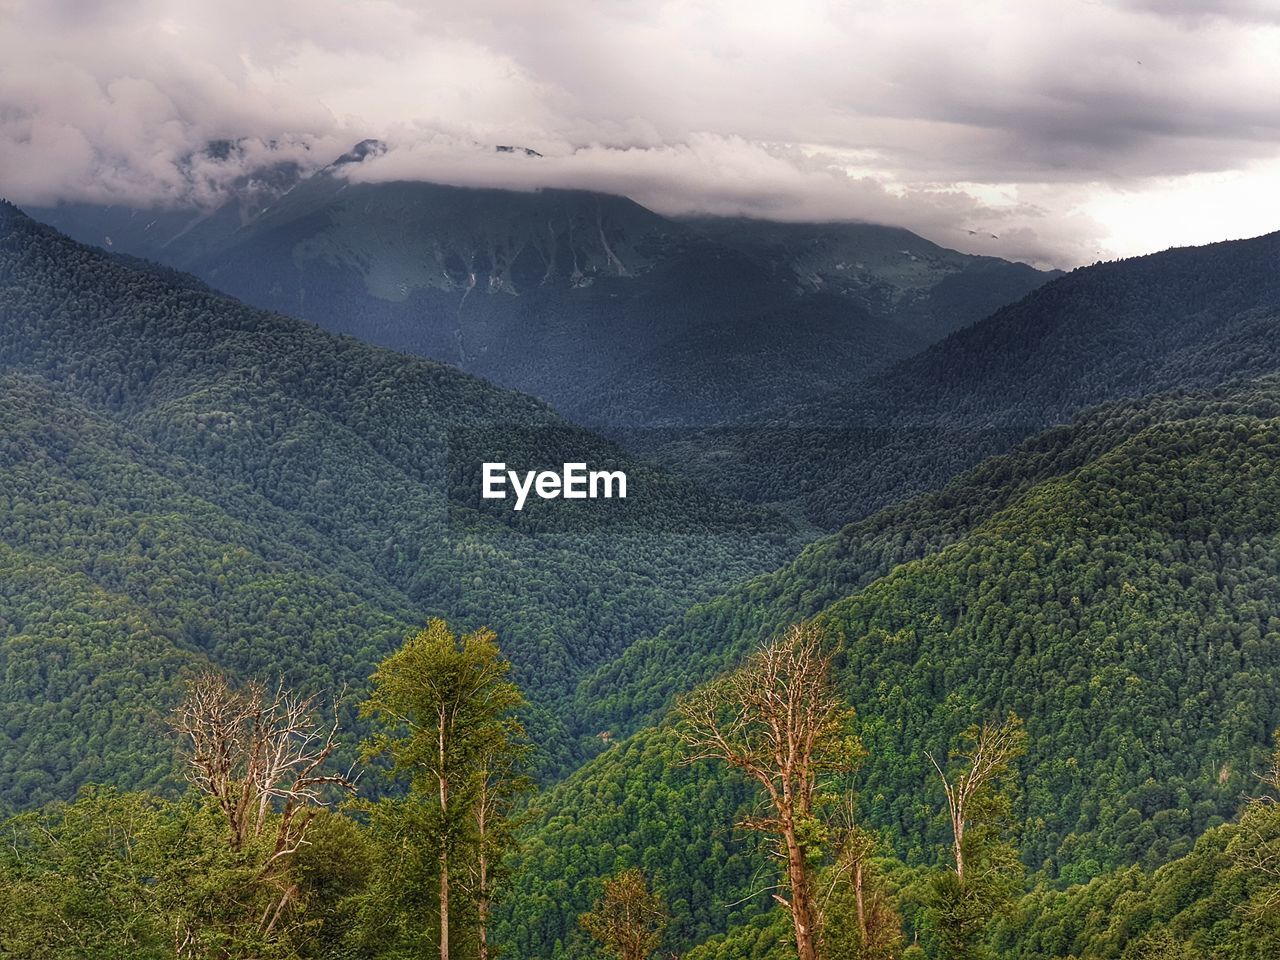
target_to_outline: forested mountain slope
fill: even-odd
[[[155,724],[172,702],[182,669],[207,660],[239,673],[276,673],[312,690],[366,681],[372,663],[410,626],[436,613],[462,624],[492,624],[534,704],[534,729],[555,770],[575,753],[560,713],[579,676],[669,622],[689,603],[785,559],[799,540],[779,518],[714,496],[632,460],[608,443],[562,420],[542,403],[437,364],[394,354],[167,279],[76,244],[6,205],[0,208],[0,374],[6,415],[0,423],[0,535],[8,569],[0,595],[6,724],[4,799],[25,804],[69,793],[87,779],[150,784],[167,773],[171,758],[147,753]],[[526,470],[575,461],[628,472],[628,499],[528,503],[523,511],[479,498],[479,464],[492,458]],[[129,682],[109,682],[108,670],[127,671]]]
[[[1278,839],[1274,810],[1256,808],[1245,810],[1240,822],[1212,828],[1199,838],[1191,852],[1153,870],[1132,865],[1063,891],[1042,885],[1024,897],[1016,910],[998,924],[994,939],[998,955],[1013,960],[1046,960],[1073,957],[1107,960],[1142,957],[1182,960],[1225,957],[1234,960],[1268,960],[1280,947],[1280,928],[1273,909],[1277,890],[1274,869],[1256,869],[1256,856],[1274,857]]]
[[[1068,424],[1044,431],[1022,442],[1009,454],[992,457],[935,493],[924,494],[887,508],[807,547],[793,562],[694,607],[659,635],[635,643],[621,656],[583,678],[576,697],[575,716],[585,718],[585,726],[624,734],[659,718],[676,694],[724,669],[747,650],[797,618],[812,616],[904,563],[916,560],[955,542],[1011,504],[1035,484],[1065,476],[1156,423],[1198,416],[1203,412],[1229,413],[1244,409],[1266,417],[1273,408],[1270,389],[1252,386],[1238,390],[1225,388],[1210,394],[1172,395],[1119,402],[1087,410]]]
[[[1275,872],[1270,866],[1258,867],[1260,857],[1269,865],[1280,848],[1280,820],[1272,803],[1248,803],[1234,822],[1212,827],[1197,839],[1191,851],[1153,869],[1134,864],[1064,889],[1043,881],[1021,897],[1008,914],[994,923],[990,956],[1008,960],[1270,960],[1280,948],[1280,927],[1272,910],[1278,890]],[[686,955],[692,960],[726,960],[747,955],[757,960],[785,960],[794,954],[786,912],[777,908],[708,939]],[[897,881],[910,883],[914,871],[897,868]],[[1273,792],[1259,795],[1274,800]]]
[[[244,301],[306,319],[377,344],[429,356],[545,399],[581,423],[617,426],[700,426],[757,417],[848,384],[1023,296],[1053,275],[1022,264],[948,251],[900,229],[869,225],[771,225],[755,220],[677,222],[622,197],[582,191],[469,189],[422,182],[362,182],[352,173],[381,155],[381,145],[373,140],[306,177],[295,169],[263,171],[217,209],[146,211],[78,204],[38,210],[36,216],[81,240],[187,269]],[[511,163],[537,164],[537,157],[512,156]]]
[[[1028,265],[955,252],[902,228],[857,222],[782,222],[736,217],[686,217],[679,220],[699,235],[768,265],[773,272],[791,275],[805,289],[828,292],[873,308],[896,309],[912,319],[931,341],[985,318],[999,306],[1012,303],[1061,271],[1038,273]]]
[[[697,654],[698,643],[736,653],[776,625],[813,612],[840,640],[839,675],[869,754],[859,776],[860,808],[909,864],[931,863],[948,836],[940,791],[924,751],[940,755],[968,723],[1013,709],[1025,720],[1029,741],[1018,813],[1024,862],[1053,882],[1079,880],[1136,863],[1150,867],[1188,852],[1196,835],[1238,812],[1280,717],[1280,380],[1268,378],[1229,389],[1112,405],[1035,439],[934,494],[906,504],[810,549],[795,565],[701,609],[652,643],[614,707],[622,717],[663,701],[640,691],[671,689],[730,662],[725,654]],[[541,956],[537,943],[575,942],[574,921],[594,878],[634,864],[655,873],[674,907],[669,946],[681,950],[764,907],[748,846],[732,826],[750,797],[742,783],[719,767],[681,765],[679,742],[665,721],[617,744],[543,797],[508,910],[509,933],[530,956]]]
[[[908,495],[940,486],[953,475],[1040,429],[1066,420],[1088,405],[1165,390],[1208,388],[1228,380],[1280,370],[1280,232],[1252,239],[1181,249],[1078,269],[866,381],[799,406],[767,425],[687,436],[636,436],[633,443],[723,489],[759,502],[790,503],[815,523],[833,529]]]

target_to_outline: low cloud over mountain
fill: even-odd
[[[357,176],[510,187],[573,186],[626,194],[663,213],[743,213],[780,219],[860,219],[898,223],[960,249],[1064,266],[1163,246],[1262,232],[1280,223],[1280,207],[1265,188],[1280,171],[1280,124],[1273,98],[1280,81],[1280,18],[1261,0],[1226,0],[1216,4],[1136,0],[953,4],[932,0],[896,4],[580,3],[526,4],[505,0],[459,5],[324,0],[218,4],[0,1],[0,191],[18,202],[45,204],[63,198],[145,203],[204,202],[268,158],[322,166],[365,135],[387,140],[388,153],[360,166]],[[496,144],[518,144],[542,155],[493,151]],[[236,151],[208,151],[208,143],[235,139]]]

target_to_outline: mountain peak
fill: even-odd
[[[358,142],[348,151],[336,159],[330,166],[337,167],[355,163],[363,163],[367,158],[382,156],[387,152],[388,146],[384,141],[374,138],[367,138]]]
[[[541,158],[543,155],[537,151],[530,148],[503,144],[499,144],[494,147],[495,152],[500,153],[515,154],[522,153],[526,156],[531,157]]]

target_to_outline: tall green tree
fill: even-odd
[[[990,955],[983,938],[993,918],[1012,904],[1021,889],[1024,872],[1013,837],[1013,803],[1017,792],[1016,761],[1026,750],[1026,735],[1019,718],[1011,713],[1004,721],[972,726],[962,735],[963,745],[952,757],[946,768],[930,755],[942,785],[951,829],[950,863],[933,875],[928,884],[926,919],[940,957],[946,960],[976,960]]]
[[[433,845],[438,911],[438,947],[441,960],[449,960],[454,915],[474,917],[477,953],[489,955],[487,921],[496,878],[495,867],[515,838],[508,825],[516,797],[529,785],[521,770],[528,751],[518,713],[526,701],[509,677],[510,665],[501,654],[494,632],[486,628],[457,636],[444,620],[434,619],[377,667],[373,689],[361,712],[377,721],[381,729],[366,743],[367,756],[390,758],[393,774],[410,777],[409,798],[381,811],[382,835],[405,835],[386,822],[395,809],[416,838],[429,837]]]

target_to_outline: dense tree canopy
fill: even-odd
[[[6,205],[0,213],[0,563],[11,572],[0,595],[0,630],[8,676],[0,696],[9,717],[0,796],[17,805],[70,796],[86,779],[152,786],[164,778],[170,758],[145,749],[155,719],[175,701],[179,674],[209,661],[244,675],[281,673],[315,691],[367,680],[373,665],[415,622],[445,614],[464,627],[494,626],[531,701],[529,721],[548,773],[567,767],[589,744],[562,708],[578,676],[668,623],[690,602],[783,560],[800,541],[786,520],[719,498],[628,458],[618,448],[558,418],[546,405],[439,365],[390,353],[231,301],[72,243]],[[516,514],[508,502],[480,499],[479,464],[491,459],[530,469],[581,461],[628,472],[627,500],[535,501]]]
[[[368,804],[309,816],[308,841],[274,874],[254,838],[228,844],[224,807],[182,787],[166,720],[187,679],[215,669],[237,680],[258,676],[328,701],[348,681],[356,689],[336,718],[346,738],[327,760],[344,770],[369,722],[356,714],[375,666],[413,625],[443,613],[498,661],[491,624],[531,705],[503,680],[502,724],[526,725],[550,787],[528,805],[526,829],[503,834],[510,880],[490,925],[475,896],[461,901],[459,953],[491,941],[517,957],[586,958],[594,947],[579,918],[608,897],[607,879],[639,870],[667,920],[643,944],[708,960],[795,955],[795,938],[770,896],[767,849],[735,826],[761,816],[751,784],[733,764],[690,763],[671,709],[677,697],[733,670],[754,647],[804,619],[830,638],[830,715],[848,719],[866,757],[840,786],[856,803],[863,863],[889,931],[883,955],[1257,960],[1275,953],[1280,841],[1276,802],[1245,803],[1269,763],[1280,703],[1280,381],[1274,361],[1275,237],[1078,272],[905,365],[933,385],[917,400],[883,380],[903,420],[844,460],[838,432],[791,460],[800,431],[756,454],[762,480],[804,468],[818,514],[928,486],[988,448],[1085,403],[1149,389],[1231,383],[1108,403],[1037,435],[948,484],[845,527],[776,569],[801,538],[782,516],[710,495],[565,422],[541,404],[431,363],[398,356],[239,305],[180,278],[80,247],[0,206],[0,798],[15,811],[0,858],[0,948],[16,956],[167,956],[390,957],[437,948],[443,818],[467,811],[486,776],[467,766],[467,804],[444,811],[366,793]],[[628,501],[516,512],[477,498],[479,461],[596,460],[628,469],[636,493]],[[966,758],[945,761],[969,730],[1016,713],[1018,749],[977,811],[958,818],[952,796]],[[830,897],[830,939],[811,948],[819,960],[846,956],[851,902],[844,887]],[[978,912],[965,910],[960,857],[998,872]],[[825,871],[826,820],[804,816],[803,866]],[[288,832],[288,808],[269,796],[261,837]],[[398,674],[413,687],[454,659],[441,655]],[[919,405],[946,412],[946,424],[912,428]],[[264,925],[287,891],[289,923]],[[930,457],[938,474],[903,480]],[[459,845],[447,861],[480,862]],[[716,703],[731,718],[747,700]]]
[[[1280,480],[1280,384],[1268,379],[1217,393],[1157,399],[1099,410],[987,464],[943,492],[901,506],[809,549],[793,566],[701,608],[647,645],[634,688],[643,706],[661,707],[664,693],[732,663],[756,636],[811,610],[844,641],[836,670],[868,754],[859,779],[862,812],[909,866],[931,865],[950,839],[926,751],[941,757],[959,732],[991,714],[1014,710],[1026,721],[1025,781],[1016,809],[1023,861],[1031,874],[1052,885],[1084,880],[1137,863],[1148,870],[1190,851],[1198,835],[1235,815],[1280,721],[1280,624],[1273,602],[1280,589]],[[764,908],[751,883],[762,861],[724,826],[747,811],[742,780],[673,766],[675,734],[660,724],[619,743],[542,798],[510,912],[512,929],[530,929],[536,942],[571,942],[575,912],[585,908],[592,879],[634,865],[653,871],[664,881],[677,943],[695,942]]]

